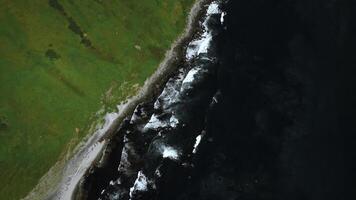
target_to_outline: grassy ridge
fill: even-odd
[[[114,108],[115,104],[132,94],[156,68],[172,42],[184,28],[186,16],[194,0],[142,0],[138,1],[118,0],[2,0],[0,4],[0,194],[1,199],[17,199],[26,195],[42,176],[60,157],[70,143],[76,143],[88,133],[88,127],[99,118],[95,114],[102,106],[107,111]]]

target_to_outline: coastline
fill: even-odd
[[[133,112],[135,108],[138,104],[153,98],[158,95],[158,91],[162,88],[167,80],[176,70],[183,59],[183,52],[187,44],[193,37],[196,29],[199,29],[198,23],[205,5],[213,0],[197,0],[193,5],[188,16],[186,27],[181,35],[172,44],[171,48],[166,53],[164,59],[151,77],[147,79],[137,95],[130,98],[118,107],[119,111],[116,113],[108,113],[105,117],[105,123],[102,128],[98,129],[93,133],[84,138],[82,142],[78,144],[71,154],[59,161],[42,177],[37,185],[23,200],[38,199],[71,199],[81,179],[85,174],[95,160],[99,158],[103,149],[105,148],[107,140],[111,138],[124,119]]]

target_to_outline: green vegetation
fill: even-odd
[[[18,199],[25,196],[37,183],[40,177],[45,174],[54,163],[62,157],[71,144],[77,144],[88,132],[90,125],[99,119],[97,111],[104,107],[105,112],[112,110],[116,104],[133,94],[155,70],[170,45],[183,30],[186,18],[193,0],[48,0],[1,0],[0,5],[0,193],[0,199]]]

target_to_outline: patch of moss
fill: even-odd
[[[7,120],[5,116],[0,116],[0,132],[2,130],[6,130],[7,129],[9,125]]]
[[[61,56],[54,50],[53,49],[49,49],[45,52],[45,56],[49,58],[51,60],[55,60],[60,59]]]

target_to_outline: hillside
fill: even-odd
[[[194,0],[141,0],[140,2],[123,0],[51,0],[47,1],[35,0],[1,0],[0,5],[0,146],[0,199],[18,199],[25,196],[36,184],[41,176],[58,160],[65,155],[66,150],[74,147],[88,133],[91,126],[99,123],[104,113],[114,110],[119,102],[134,94],[157,67],[165,52],[185,27],[185,19]]]

